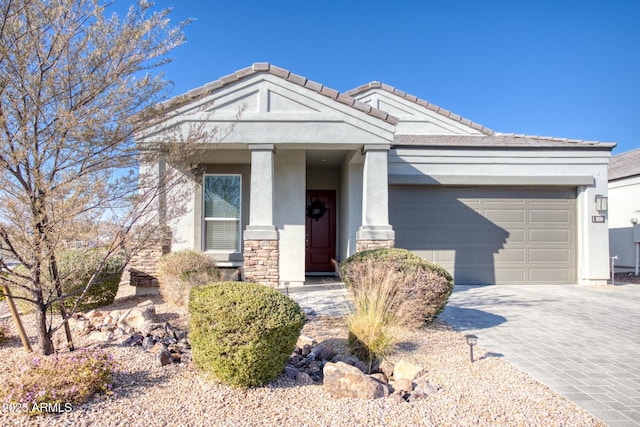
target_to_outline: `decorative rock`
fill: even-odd
[[[439,391],[440,387],[437,386],[432,384],[428,381],[425,379],[419,379],[417,380],[416,381],[416,385],[414,389],[414,391],[423,393],[427,395],[430,395],[435,393]]]
[[[304,344],[301,350],[301,354],[304,356],[308,356],[311,351],[311,345],[307,344]]]
[[[138,334],[134,334],[126,340],[123,343],[124,346],[132,346],[141,345],[144,338],[142,335]]]
[[[428,395],[420,391],[415,391],[411,393],[408,400],[409,402],[413,402],[421,400],[424,400],[428,398]]]
[[[368,399],[373,399],[388,396],[388,390],[384,385],[364,374],[360,369],[343,362],[332,363],[328,361],[323,370],[324,378],[324,388],[330,393],[339,397],[354,397]]]
[[[370,377],[383,384],[388,384],[388,378],[382,373],[376,373],[368,375],[370,376]]]
[[[380,372],[382,372],[387,378],[391,378],[393,376],[394,370],[394,366],[392,363],[385,359],[380,363],[379,368]]]
[[[146,351],[150,350],[155,344],[154,340],[153,339],[151,336],[148,336],[144,338],[142,342],[142,348]]]
[[[309,385],[314,384],[314,380],[312,378],[308,373],[304,372],[298,372],[296,376],[295,377],[296,382],[299,384]]]
[[[306,335],[302,334],[298,337],[296,344],[296,348],[302,349],[303,348],[305,344],[311,346],[309,347],[316,345],[317,341],[314,339]]]
[[[403,378],[413,381],[420,373],[423,369],[411,363],[401,360],[395,366],[393,372],[393,376],[394,380],[397,380]]]
[[[129,326],[138,330],[143,327],[144,324],[153,321],[155,314],[155,307],[151,301],[148,301],[148,305],[147,302],[142,303],[128,311],[122,314],[118,323],[119,325],[124,327]]]
[[[105,315],[99,310],[96,309],[92,310],[91,310],[84,315],[85,318],[91,320],[98,319],[96,318],[101,318]]]
[[[112,336],[112,332],[108,331],[93,331],[87,338],[87,340],[94,342],[106,342],[110,340]]]
[[[284,366],[286,367],[285,368],[284,371],[286,376],[292,379],[295,379],[299,372],[296,368],[288,364]]]
[[[113,339],[117,339],[122,337],[125,335],[125,331],[121,328],[115,328],[113,332]]]
[[[404,403],[406,402],[404,398],[404,392],[399,392],[401,393],[395,392],[389,395],[389,397],[390,399],[395,401],[399,403]]]
[[[316,360],[332,360],[336,356],[336,352],[331,344],[327,342],[322,342],[314,348],[311,352],[314,356]]]
[[[159,362],[161,366],[164,366],[172,362],[173,360],[172,354],[165,348],[162,349],[162,350],[156,353],[156,358]]]
[[[396,391],[402,391],[409,392],[413,391],[414,387],[412,381],[405,378],[395,379],[391,384],[392,388]]]

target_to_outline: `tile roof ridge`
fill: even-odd
[[[268,73],[281,78],[363,112],[378,119],[380,119],[394,125],[398,124],[398,119],[392,115],[384,111],[374,108],[367,104],[359,101],[345,93],[340,92],[285,69],[274,65],[268,62],[256,62],[250,66],[239,70],[204,85],[172,98],[158,105],[163,110],[176,108],[189,102],[207,95],[227,85],[259,73]]]
[[[542,141],[562,142],[578,144],[589,145],[601,145],[605,147],[614,147],[617,145],[612,142],[603,142],[592,140],[587,140],[567,138],[548,136],[531,135],[525,134],[509,133],[495,132],[493,136],[498,137],[507,137],[528,139],[532,139]]]
[[[345,92],[348,96],[353,96],[371,89],[380,89],[400,97],[451,119],[479,131],[486,136],[492,136],[496,133],[491,129],[463,117],[432,103],[400,90],[390,85],[377,81],[373,81]]]

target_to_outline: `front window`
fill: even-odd
[[[239,252],[240,235],[241,191],[241,175],[205,175],[204,184],[204,245],[206,251],[231,252]]]

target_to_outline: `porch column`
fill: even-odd
[[[251,152],[251,173],[250,192],[249,223],[245,229],[243,238],[244,276],[246,280],[265,284],[271,286],[277,286],[279,278],[279,256],[278,233],[273,221],[274,179],[274,160],[275,146],[271,144],[255,144],[248,147]]]
[[[362,224],[356,234],[356,251],[385,247],[394,247],[395,234],[389,222],[388,189],[387,153],[390,147],[389,145],[364,145],[363,150],[365,157],[363,169]]]

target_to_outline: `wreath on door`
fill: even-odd
[[[324,216],[327,211],[327,208],[325,204],[317,198],[307,206],[307,216],[317,221]]]

